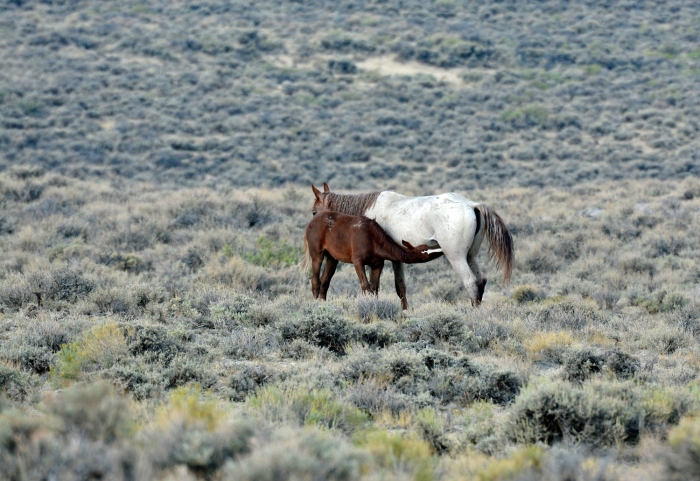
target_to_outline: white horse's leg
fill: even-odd
[[[476,260],[476,255],[470,258],[471,251],[467,255],[467,262],[471,270],[474,274],[476,278],[477,292],[477,297],[476,301],[472,300],[472,304],[476,306],[480,305],[481,301],[482,301],[487,281],[487,277],[484,277]]]
[[[471,209],[472,216],[468,216],[469,212],[460,215],[463,224],[455,221],[436,232],[435,239],[443,250],[445,256],[462,281],[470,298],[472,305],[480,305],[480,287],[483,288],[480,270],[475,261],[480,246],[481,236],[476,235],[476,218]],[[473,265],[477,269],[472,269]]]
[[[477,261],[477,257],[483,238],[483,229],[480,229],[467,253],[467,262],[471,270],[474,274],[476,278],[477,288],[477,298],[476,303],[472,300],[473,305],[479,305],[482,300],[487,280],[484,276]]]
[[[455,248],[447,247],[441,243],[444,254],[454,270],[462,281],[472,302],[473,305],[478,303],[479,292],[477,280],[477,276],[472,271],[467,261],[467,249],[463,247],[461,248]]]

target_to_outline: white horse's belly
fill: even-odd
[[[458,194],[452,193],[422,197],[407,197],[391,192],[382,192],[372,208],[367,211],[365,215],[376,220],[383,229],[398,243],[405,240],[414,245],[426,244],[430,245],[457,244],[463,245],[467,243],[473,238],[475,227],[475,219],[472,207],[477,204]]]

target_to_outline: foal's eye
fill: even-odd
[[[314,215],[314,217],[317,213],[318,212],[314,210],[313,212],[312,210],[312,215]]]

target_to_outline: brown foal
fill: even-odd
[[[312,269],[312,290],[314,297],[325,300],[331,279],[335,272],[338,262],[352,263],[357,273],[363,293],[378,294],[380,278],[385,259],[409,264],[427,262],[443,255],[441,248],[424,245],[415,247],[403,240],[404,248],[399,245],[373,220],[363,216],[355,216],[329,211],[317,213],[306,228],[302,269],[307,270],[310,262]],[[370,281],[366,277],[365,266],[369,266],[371,270]],[[319,275],[324,257],[327,261],[322,276]]]

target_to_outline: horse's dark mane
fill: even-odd
[[[327,206],[329,210],[357,216],[362,215],[370,208],[374,205],[380,193],[379,191],[371,192],[372,193],[350,195],[331,193],[333,192],[327,193]]]

